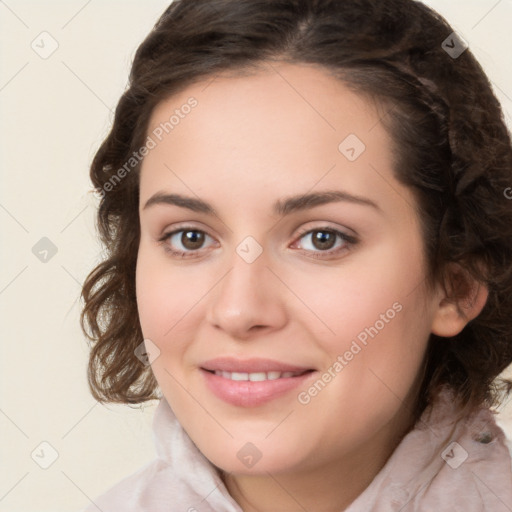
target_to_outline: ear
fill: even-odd
[[[480,314],[486,303],[488,296],[488,290],[487,286],[476,280],[466,271],[458,265],[452,264],[449,268],[450,275],[449,278],[450,285],[448,287],[442,286],[443,290],[439,295],[439,301],[433,319],[431,330],[432,333],[441,337],[452,337],[460,333],[466,325]]]

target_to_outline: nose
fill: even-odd
[[[231,267],[211,293],[207,314],[207,320],[214,328],[222,330],[234,339],[247,340],[264,333],[266,334],[281,329],[287,322],[287,312],[285,307],[283,286],[272,270],[268,268],[268,261],[263,253],[250,264],[236,253],[230,261]]]

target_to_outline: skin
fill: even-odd
[[[425,261],[420,227],[412,192],[397,181],[392,172],[391,140],[379,121],[384,113],[317,66],[272,63],[247,76],[219,76],[191,86],[157,105],[150,120],[148,135],[193,95],[199,103],[144,159],[140,180],[140,212],[141,236],[136,275],[138,309],[144,337],[158,346],[160,354],[151,367],[166,399],[196,446],[218,468],[231,495],[245,511],[343,510],[368,486],[412,424],[411,409],[416,400],[424,355],[430,333],[451,337],[483,308],[487,292],[479,288],[462,316],[439,285],[429,290],[425,285]],[[199,367],[205,360],[228,355],[240,358],[263,357],[316,369],[303,386],[256,408],[231,405],[214,396],[206,386]],[[356,337],[398,302],[402,308],[307,405],[299,402],[297,394],[306,390],[348,350]],[[281,217],[272,211],[273,203],[293,195],[326,190],[343,191],[372,200],[378,208],[348,201],[331,202]],[[157,192],[182,194],[209,202],[218,215],[207,215],[169,204],[144,205]],[[303,230],[336,229],[358,239],[353,245],[338,237],[328,256],[309,234],[299,234]],[[337,147],[350,134],[356,134],[367,148],[355,161],[349,161]],[[206,232],[203,246],[185,246],[181,234],[162,242],[161,237],[177,228]],[[250,264],[235,249],[249,235],[261,246],[262,254]],[[239,460],[236,453],[249,441],[261,452],[261,459],[250,469]],[[165,247],[191,252],[194,256],[183,259],[166,252]]]

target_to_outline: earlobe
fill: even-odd
[[[465,297],[457,299],[449,297],[445,295],[441,298],[434,316],[432,324],[431,332],[436,335],[442,337],[451,337],[459,334],[468,323],[479,315],[483,309],[486,303],[489,294],[487,286],[472,279],[468,292]]]

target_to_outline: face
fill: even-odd
[[[437,300],[426,289],[423,244],[413,194],[393,177],[391,141],[379,120],[386,113],[347,89],[345,85],[317,66],[281,64],[241,77],[220,76],[195,85],[159,104],[152,114],[148,134],[154,142],[143,162],[140,180],[140,210],[141,236],[136,275],[137,299],[143,335],[161,351],[151,366],[163,394],[194,443],[213,464],[234,474],[304,471],[357,457],[367,446],[382,450],[411,417],[407,405],[416,391]]]

